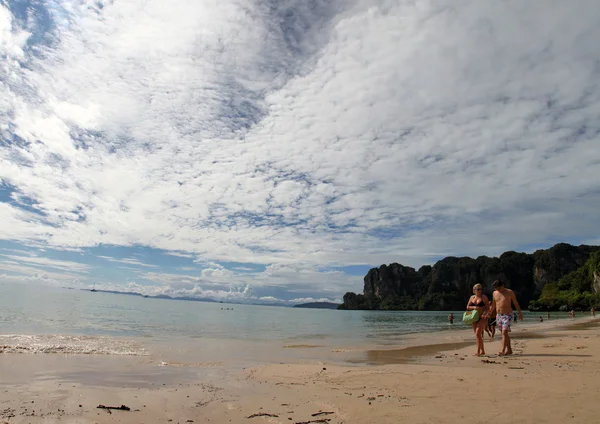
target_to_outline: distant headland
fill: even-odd
[[[600,304],[600,246],[574,245],[559,243],[548,249],[541,249],[531,254],[508,251],[497,257],[481,256],[475,259],[468,257],[447,257],[430,266],[423,266],[417,270],[395,263],[371,269],[364,278],[363,294],[345,293],[340,309],[387,310],[462,310],[472,292],[472,286],[478,283],[482,284],[488,296],[492,293],[492,281],[502,279],[508,287],[515,291],[522,307],[534,310],[556,310],[587,309]]]

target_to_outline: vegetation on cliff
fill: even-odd
[[[492,292],[491,283],[496,279],[503,279],[507,287],[514,289],[521,304],[524,308],[531,303],[533,308],[545,308],[556,309],[562,306],[562,300],[550,304],[540,300],[544,288],[550,285],[546,292],[553,293],[552,286],[573,273],[567,283],[557,286],[559,291],[575,290],[583,296],[586,288],[593,287],[584,298],[592,302],[594,275],[597,275],[598,285],[596,291],[600,290],[600,271],[582,271],[578,274],[579,270],[588,266],[588,260],[594,252],[600,252],[600,246],[577,246],[561,243],[549,249],[539,250],[532,254],[520,253],[511,251],[503,253],[500,257],[481,256],[475,259],[467,257],[446,257],[432,266],[423,266],[418,270],[395,263],[371,269],[364,278],[364,289],[362,294],[346,293],[341,309],[419,310],[460,310],[464,307],[468,298],[472,293],[472,286],[478,283],[483,285],[488,297]],[[581,280],[581,276],[586,272],[588,283],[572,283]],[[582,300],[579,304],[589,304]]]
[[[576,270],[568,274],[555,283],[549,283],[545,285],[540,296],[537,300],[531,302],[530,309],[535,310],[569,310],[573,308],[578,309],[590,309],[592,306],[597,307],[600,302],[600,251],[593,253],[585,264]]]

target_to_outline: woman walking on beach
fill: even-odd
[[[470,297],[467,306],[467,311],[477,311],[479,316],[478,321],[471,323],[476,337],[477,349],[477,353],[473,356],[480,356],[485,355],[483,336],[487,323],[489,304],[488,298],[483,293],[483,288],[481,284],[476,284],[473,288],[474,295]]]

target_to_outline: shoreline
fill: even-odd
[[[420,351],[435,353],[445,349],[460,348],[475,343],[471,328],[459,322],[452,329],[419,333],[409,333],[396,340],[385,342],[380,341],[343,344],[330,343],[326,340],[308,340],[304,342],[293,342],[278,340],[266,342],[220,339],[194,339],[154,340],[144,337],[123,337],[68,335],[19,335],[17,336],[36,341],[25,348],[17,343],[13,344],[11,339],[17,335],[5,334],[0,334],[0,359],[5,355],[65,355],[69,357],[107,358],[127,358],[131,362],[160,365],[166,368],[231,368],[236,370],[275,363],[327,363],[339,365],[380,365],[384,363],[393,363],[395,355],[402,364],[406,362],[405,357],[410,353],[418,355]],[[547,332],[586,326],[600,318],[587,316],[574,319],[561,318],[541,323],[532,321],[513,324],[511,335],[515,338],[528,338],[544,337]],[[71,351],[58,344],[65,340],[75,340]],[[388,362],[373,358],[377,356],[390,358]],[[488,336],[484,335],[484,344],[489,343]]]
[[[434,336],[422,339],[423,344],[380,350],[367,350],[365,355],[380,355],[372,364],[342,364],[325,361],[272,363],[237,369],[227,369],[221,364],[205,364],[201,366],[160,366],[153,358],[46,354],[0,354],[0,423],[132,423],[246,422],[250,418],[252,423],[306,423],[321,419],[330,424],[353,423],[440,423],[461,421],[468,415],[472,423],[487,423],[492,416],[498,422],[535,423],[590,423],[600,411],[595,398],[600,386],[600,318],[583,317],[571,322],[563,322],[533,329],[525,325],[513,331],[515,356],[501,357],[491,354],[481,358],[471,356],[476,341],[472,340],[427,344]],[[97,409],[97,405],[114,406],[126,405],[130,411]],[[490,354],[501,342],[485,343]],[[473,412],[473,402],[482,410]],[[459,336],[473,337],[470,331]]]
[[[366,365],[371,365],[375,366],[380,365],[395,364],[418,363],[421,357],[447,352],[457,351],[470,346],[475,346],[475,342],[473,334],[469,330],[469,338],[474,340],[466,340],[442,343],[426,343],[386,349],[374,349],[367,351],[367,358]],[[543,327],[525,326],[511,332],[511,340],[526,340],[550,338],[557,332],[564,331],[574,331],[600,327],[600,317],[583,317],[576,318],[574,322],[560,323],[556,322]],[[501,335],[497,332],[494,340],[489,340],[487,333],[484,337],[484,345],[496,343],[501,339]],[[496,357],[499,355],[488,352],[480,358]]]

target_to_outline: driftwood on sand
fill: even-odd
[[[118,407],[101,405],[99,405],[98,404],[97,409],[116,410],[130,411],[130,409],[128,406],[124,405],[122,405]]]
[[[258,417],[265,417],[263,416],[270,417],[278,417],[278,415],[266,413],[255,413],[257,414],[253,414],[245,418],[247,418],[248,419]]]
[[[334,412],[330,412],[324,411],[323,412],[319,411],[321,412],[311,414],[312,417],[315,417],[323,415],[327,415],[334,414]]]

